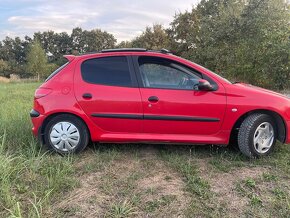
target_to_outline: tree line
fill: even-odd
[[[183,57],[204,66],[221,75],[233,81],[242,81],[272,89],[284,89],[290,87],[290,62],[289,58],[290,50],[290,4],[285,0],[203,0],[189,11],[176,14],[168,28],[158,24],[146,27],[142,34],[129,41],[123,41],[118,43],[113,34],[97,29],[88,31],[78,27],[73,29],[71,35],[66,32],[58,33],[51,31],[37,32],[31,37],[27,36],[23,39],[17,37],[13,38],[7,37],[0,42],[0,75],[8,77],[11,73],[26,77],[37,76],[41,79],[45,78],[52,71],[65,62],[62,56],[66,54],[80,54],[97,51],[108,48],[140,47],[155,50],[166,48]]]

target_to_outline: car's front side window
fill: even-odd
[[[147,88],[153,88],[176,89],[185,89],[192,90],[194,86],[198,84],[198,82],[201,77],[198,73],[194,73],[187,68],[183,66],[169,60],[163,58],[155,57],[149,57],[145,56],[143,57],[139,57],[138,61],[139,63],[139,68],[142,80],[143,86]]]

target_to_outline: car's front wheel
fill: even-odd
[[[253,158],[267,155],[272,151],[274,146],[276,142],[277,134],[275,123],[270,116],[266,114],[256,113],[257,114],[252,114],[247,117],[242,123],[239,130],[238,137],[238,144],[240,151],[248,157]]]
[[[76,117],[72,115],[67,114],[63,114],[55,117],[50,120],[46,126],[44,133],[45,143],[49,149],[57,152],[63,154],[73,153],[77,153],[83,150],[87,145],[89,140],[89,136],[87,128],[83,121]]]

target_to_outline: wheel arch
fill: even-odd
[[[235,140],[232,138],[235,137],[237,132],[239,129],[243,121],[250,115],[255,113],[259,113],[266,114],[273,118],[274,121],[276,125],[278,134],[277,138],[280,142],[285,143],[287,137],[286,136],[286,124],[284,120],[281,115],[274,111],[263,109],[259,109],[255,110],[249,111],[240,116],[238,120],[237,120],[232,128],[230,137],[230,141],[231,141]]]
[[[65,114],[73,116],[77,118],[83,122],[83,123],[86,127],[88,131],[89,137],[90,141],[91,140],[91,136],[90,129],[88,127],[87,123],[79,116],[73,113],[67,112],[59,112],[51,114],[45,118],[40,128],[39,127],[38,137],[42,144],[45,144],[44,133],[45,128],[49,121],[55,117],[60,115]]]

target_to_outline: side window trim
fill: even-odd
[[[134,65],[134,61],[132,57],[133,56],[128,55],[130,56],[126,56],[127,58],[128,63],[129,67],[130,74],[132,83],[132,88],[139,88],[139,84],[136,73],[134,72],[136,71]]]
[[[89,84],[99,85],[106,86],[124,87],[129,88],[137,88],[139,87],[138,82],[136,76],[133,60],[132,60],[131,56],[125,55],[113,55],[111,56],[105,56],[99,57],[89,58],[82,60],[81,61],[79,65],[79,69],[81,76],[82,81]],[[126,57],[131,80],[131,86],[125,86],[117,85],[119,86],[107,84],[101,84],[97,83],[89,82],[83,79],[82,72],[82,68],[81,70],[82,65],[84,62],[89,60],[102,58],[106,58],[109,57]]]
[[[137,55],[133,55],[135,56],[131,56],[133,62],[133,66],[135,71],[135,75],[138,83],[139,88],[145,88],[142,81],[141,73],[139,67],[138,60],[139,56]]]

